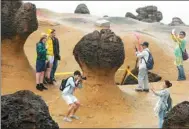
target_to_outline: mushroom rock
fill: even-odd
[[[25,90],[23,91],[19,91],[13,94],[10,94],[1,96],[1,127],[4,129],[48,129],[59,129],[58,124],[54,121],[50,115],[48,108],[44,101],[42,100],[40,96],[36,95],[33,92]]]
[[[23,49],[26,40],[28,36],[38,28],[38,24],[36,16],[36,8],[34,4],[28,3],[22,3],[22,2],[18,0],[19,1],[2,1],[1,5],[2,5],[1,9],[2,23],[1,39],[2,53],[1,60],[2,58],[2,86],[6,86],[10,86],[10,89],[8,87],[5,89],[9,90],[14,89],[17,87],[13,87],[12,83],[26,84],[23,86],[27,88],[30,83],[33,87],[35,84],[35,78],[33,70],[30,65],[24,52],[24,47]],[[26,83],[21,83],[24,82]]]
[[[133,14],[129,12],[126,14],[126,17],[128,17],[139,20],[140,21],[151,23],[154,22],[160,22],[163,18],[163,16],[161,12],[157,10],[159,9],[155,6],[144,6],[146,7],[141,7],[136,9],[136,12],[139,14],[136,16]]]
[[[76,60],[79,64],[85,75],[88,76],[88,82],[94,81],[92,80],[94,79],[89,76],[92,76],[96,78],[97,83],[102,84],[106,84],[115,85],[114,78],[115,73],[122,64],[123,64],[125,56],[123,43],[120,37],[116,36],[110,29],[103,29],[99,32],[100,31],[95,31],[84,36],[76,45],[73,52],[74,55]],[[108,82],[105,81],[107,80]]]
[[[88,78],[87,79],[84,83],[83,89],[78,94],[76,93],[80,101],[86,105],[90,104],[88,105],[92,106],[94,110],[95,109],[99,107],[97,106],[105,107],[100,109],[99,108],[99,112],[103,110],[103,112],[107,112],[108,110],[104,111],[104,108],[114,111],[112,114],[107,117],[111,117],[115,115],[113,113],[120,114],[122,114],[122,116],[125,109],[122,107],[127,107],[124,95],[120,89],[116,86],[114,78],[115,74],[119,67],[123,64],[125,57],[124,46],[122,41],[121,38],[109,29],[103,29],[99,32],[97,30],[84,36],[76,45],[73,51],[74,56],[76,60],[80,66],[82,70],[84,75]],[[85,111],[91,112],[92,109],[88,110],[86,109]],[[117,118],[120,115],[116,115]],[[108,107],[107,105],[103,104],[108,104]],[[101,114],[99,114],[100,118]],[[121,110],[121,112],[118,111]]]
[[[84,4],[79,4],[76,8],[75,12],[73,13],[86,14],[90,14],[90,12],[86,5]]]
[[[172,20],[170,24],[169,25],[171,26],[184,25],[186,24],[178,17],[174,17],[173,19],[172,17]]]
[[[171,129],[174,128],[179,129],[188,128],[189,126],[189,101],[184,101],[180,103],[173,107],[169,113],[168,112],[167,118],[164,119],[163,128],[167,129]]]

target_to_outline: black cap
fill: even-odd
[[[149,43],[148,42],[144,42],[140,45],[148,47],[149,45]]]

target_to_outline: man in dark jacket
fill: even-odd
[[[50,78],[51,80],[56,82],[54,75],[55,75],[56,70],[58,66],[58,60],[60,60],[61,59],[60,54],[59,44],[59,40],[55,37],[55,31],[53,28],[52,31],[53,29],[52,34],[53,48],[54,55],[54,59],[53,66],[51,72]]]

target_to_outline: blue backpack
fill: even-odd
[[[146,66],[148,70],[152,70],[154,65],[154,60],[152,54],[148,51],[146,51],[150,54],[149,55],[147,62],[143,56],[143,58],[146,64]]]

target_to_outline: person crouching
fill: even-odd
[[[78,110],[80,106],[80,102],[78,100],[73,94],[76,88],[82,88],[82,77],[80,71],[79,72],[78,70],[74,72],[74,76],[68,78],[67,82],[66,83],[65,88],[62,92],[62,96],[65,101],[69,106],[68,111],[66,114],[65,118],[64,116],[64,121],[69,122],[73,121],[69,118],[75,119],[79,119],[79,117],[75,115],[76,111]]]

